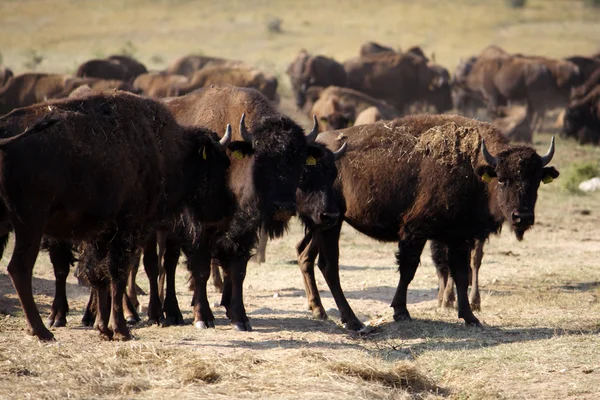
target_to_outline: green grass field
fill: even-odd
[[[341,282],[350,303],[360,319],[376,328],[364,337],[345,331],[323,277],[317,277],[329,321],[314,321],[306,308],[302,279],[295,263],[294,247],[303,230],[296,221],[286,237],[269,243],[266,265],[249,264],[245,286],[246,308],[256,331],[249,333],[233,332],[221,307],[214,307],[217,329],[199,332],[191,324],[192,314],[184,264],[178,271],[177,292],[187,326],[164,328],[142,324],[133,330],[136,340],[124,343],[101,341],[96,332],[78,326],[88,293],[70,276],[67,290],[71,308],[67,328],[54,329],[56,343],[41,343],[25,334],[25,320],[5,268],[0,269],[0,399],[153,399],[157,398],[338,399],[600,399],[600,193],[584,195],[572,190],[584,172],[600,160],[600,149],[558,138],[554,164],[562,173],[554,183],[540,187],[535,226],[520,243],[507,230],[487,243],[481,273],[482,311],[477,314],[484,328],[466,328],[453,310],[438,310],[436,296],[437,280],[428,248],[409,290],[409,309],[415,321],[395,324],[389,306],[399,279],[394,254],[397,245],[377,243],[345,225],[340,242]],[[459,59],[476,53],[489,44],[501,45],[509,51],[559,57],[600,51],[600,12],[583,6],[578,0],[529,0],[526,9],[507,9],[503,0],[270,1],[104,0],[6,0],[0,1],[0,50],[4,64],[21,73],[34,54],[44,57],[37,71],[72,72],[82,60],[128,50],[153,69],[163,68],[174,58],[195,52],[247,61],[279,75],[283,110],[307,125],[307,119],[293,109],[285,68],[301,48],[344,60],[357,55],[360,44],[368,39],[401,48],[419,45],[452,71]],[[41,253],[34,271],[34,290],[41,313],[47,316],[54,291],[54,277],[47,255]],[[551,127],[533,138],[539,152],[547,151]],[[282,19],[282,33],[268,32],[266,23],[275,18]],[[137,281],[145,289],[148,284],[143,272]],[[11,244],[1,263],[5,266],[13,249]],[[211,303],[219,300],[212,287],[209,293]]]

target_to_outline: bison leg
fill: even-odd
[[[224,266],[226,273],[225,285],[223,295],[223,299],[229,299],[221,304],[227,308],[227,316],[231,319],[231,323],[236,330],[241,331],[253,331],[247,315],[243,301],[243,282],[245,277],[248,259],[238,256],[234,256],[228,263],[222,264]]]
[[[136,278],[138,271],[139,267],[139,263],[141,254],[137,253],[135,259],[132,264],[132,267],[130,271],[128,276],[127,287],[127,296],[135,310],[139,309],[139,301],[137,297],[137,291]]]
[[[210,269],[211,255],[207,248],[203,246],[197,248],[188,255],[188,268],[192,275],[194,293],[192,303],[194,310],[194,325],[200,329],[214,328],[214,316],[210,307],[207,294],[207,285],[210,275]]]
[[[132,301],[126,292],[123,297],[123,306],[125,318],[128,325],[133,325],[137,324],[141,320],[135,306]],[[139,258],[135,261],[139,262]]]
[[[319,251],[313,232],[309,231],[297,246],[298,256],[298,262],[303,278],[308,304],[308,308],[316,319],[325,320],[328,318],[321,301],[316,282],[314,272],[314,263]]]
[[[326,230],[316,232],[317,237],[319,244],[319,255],[318,266],[322,273],[330,289],[341,315],[341,321],[346,329],[357,331],[363,328],[363,324],[356,316],[350,306],[342,290],[339,277],[339,238],[342,224],[341,222],[331,228]]]
[[[394,320],[398,321],[403,320],[412,320],[407,309],[407,290],[410,283],[414,277],[415,273],[420,261],[420,257],[427,240],[417,239],[412,240],[401,240],[399,243],[399,250],[397,254],[397,261],[399,265],[399,270],[400,274],[399,283],[391,305],[394,309]]]
[[[484,252],[483,251],[484,242],[481,240],[477,240],[475,243],[474,251],[473,251],[471,267],[472,271],[471,276],[471,290],[469,298],[472,310],[479,311],[481,310],[481,301],[478,281],[479,271],[481,264]]]
[[[73,260],[72,246],[69,242],[51,240],[48,249],[51,262],[53,266],[55,278],[55,294],[53,303],[51,309],[51,313],[47,322],[48,326],[55,327],[65,327],[67,322],[66,318],[69,308],[66,293],[66,281],[69,274],[70,265]]]
[[[42,235],[42,230],[40,226],[41,220],[37,222],[22,221],[18,215],[10,219],[14,222],[15,238],[15,247],[7,269],[19,298],[20,303],[25,314],[31,335],[36,336],[41,340],[54,340],[53,334],[45,327],[41,317],[34,301],[32,290],[32,270],[39,252]]]
[[[149,281],[149,293],[148,316],[148,322],[151,324],[159,324],[164,318],[162,310],[162,305],[159,297],[158,288],[159,261],[157,251],[157,236],[155,231],[148,238],[143,253],[143,260],[145,271]]]
[[[94,285],[92,290],[96,303],[96,309],[94,325],[94,329],[98,330],[103,338],[110,340],[113,338],[114,332],[109,327],[111,303],[111,298],[109,294],[108,287],[104,284],[99,285]]]
[[[180,254],[181,245],[179,241],[173,238],[167,238],[164,242],[165,246],[164,255],[164,268],[166,279],[166,291],[163,305],[163,309],[165,313],[165,320],[162,326],[179,325],[183,325],[184,321],[179,307],[177,298],[176,296],[175,283],[176,270]]]
[[[88,302],[84,311],[83,317],[81,322],[83,326],[87,326],[92,327],[96,319],[97,299],[96,293],[93,289],[90,290],[90,294]]]
[[[458,302],[458,317],[464,319],[467,325],[472,325],[481,326],[480,322],[473,314],[468,299],[469,267],[471,245],[466,241],[458,241],[448,244],[448,255],[450,272],[456,283]]]
[[[264,226],[262,226],[259,235],[259,240],[256,255],[251,259],[259,264],[266,262],[266,250],[268,239],[268,235],[266,230]]]
[[[110,276],[110,293],[112,305],[110,315],[108,327],[113,333],[113,340],[128,340],[132,338],[131,334],[124,318],[123,305],[123,297],[125,293],[127,280],[127,273],[135,257],[138,242],[136,236],[132,235],[128,237],[119,237],[118,233],[117,236],[110,243],[108,258],[108,268]],[[155,288],[155,296],[158,297],[157,293]]]
[[[216,288],[219,293],[223,293],[224,285],[224,283],[220,272],[218,259],[212,257],[210,266],[211,270],[211,274],[213,286]]]
[[[168,237],[171,232],[161,230],[157,232],[158,256],[158,293],[160,301],[164,309],[165,295],[166,271],[165,272],[164,262]]]
[[[455,299],[454,294],[454,282],[452,278],[449,274],[448,255],[448,251],[447,247],[444,243],[437,241],[432,241],[430,246],[432,254],[432,259],[436,268],[436,272],[439,280],[438,299],[438,307],[453,308]]]

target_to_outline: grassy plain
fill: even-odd
[[[394,259],[395,245],[378,243],[345,226],[341,237],[341,281],[350,303],[361,319],[376,327],[372,334],[360,337],[339,327],[338,313],[323,278],[317,277],[330,321],[313,321],[306,307],[301,276],[295,263],[294,247],[303,229],[294,222],[288,236],[269,243],[266,265],[250,264],[245,286],[246,303],[255,331],[247,334],[231,331],[221,307],[214,307],[218,328],[201,332],[190,325],[192,317],[184,264],[178,271],[178,295],[187,326],[166,329],[142,324],[134,329],[136,340],[125,343],[102,342],[95,332],[78,326],[88,293],[70,276],[67,286],[71,309],[68,328],[55,329],[56,343],[44,344],[24,335],[25,321],[5,268],[0,273],[0,398],[62,399],[67,398],[251,398],[376,399],[423,398],[487,399],[491,398],[600,399],[600,277],[597,265],[600,258],[600,194],[581,195],[565,190],[560,179],[540,189],[535,227],[520,243],[506,230],[487,244],[481,273],[482,311],[477,314],[485,328],[467,328],[457,319],[456,312],[437,309],[435,272],[427,249],[408,294],[413,323],[394,323],[389,305],[398,280]],[[301,47],[342,60],[354,56],[363,40],[374,40],[403,48],[419,44],[451,70],[461,56],[474,54],[492,42],[513,51],[558,57],[599,51],[600,12],[584,8],[580,1],[531,0],[524,10],[507,9],[502,1],[400,1],[239,1],[133,0],[129,1],[5,0],[0,2],[0,49],[5,64],[22,73],[32,51],[44,56],[39,71],[72,72],[77,64],[91,57],[111,54],[127,47],[152,68],[164,68],[172,58],[194,52],[246,60],[280,75],[283,97],[282,108],[306,124],[307,120],[292,109],[284,68]],[[574,163],[598,163],[600,150],[558,138],[554,165],[566,174]],[[47,255],[41,254],[34,271],[34,288],[41,313],[47,314],[53,297],[53,274]],[[533,141],[540,152],[547,150],[551,127]],[[267,32],[266,23],[271,18],[282,18],[282,34]],[[211,288],[210,302],[218,302],[218,294]],[[138,284],[148,287],[141,272]],[[2,260],[6,266],[11,251]]]

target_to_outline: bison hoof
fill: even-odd
[[[52,318],[48,319],[47,324],[50,327],[58,328],[61,327],[65,327],[67,323],[67,321],[65,317],[60,317],[58,318]]]
[[[356,320],[353,320],[343,323],[344,328],[348,330],[357,331],[358,331],[364,328],[364,326],[359,320],[355,319]]]
[[[471,306],[472,311],[481,311],[481,305],[478,303],[472,303]]]
[[[131,334],[131,333],[127,331],[125,332],[115,332],[111,339],[114,341],[128,341],[133,339],[134,338]]]
[[[30,330],[28,333],[33,336],[35,336],[41,341],[50,342],[48,341],[53,341],[55,340],[54,336],[47,328],[43,327],[42,329],[36,330]]]
[[[466,326],[482,327],[482,325],[478,319],[476,318],[472,319],[474,320],[465,321]]]
[[[126,322],[128,326],[136,325],[139,321],[140,323],[140,318],[136,316],[131,315],[126,318]]]
[[[317,319],[318,320],[327,320],[328,318],[328,316],[324,309],[322,307],[320,308],[314,308],[309,309],[312,311],[313,318]]]
[[[162,327],[177,326],[179,326],[184,325],[184,321],[183,318],[166,317],[164,321],[162,321]]]
[[[399,312],[395,313],[393,317],[395,321],[412,321],[412,319],[408,311],[401,311],[403,312]]]
[[[251,325],[249,321],[245,321],[247,322],[232,322],[233,329],[237,331],[246,331],[250,332],[253,330]]]
[[[449,309],[455,309],[456,307],[455,305],[455,301],[451,300],[452,301],[446,301],[442,302],[442,308]]]
[[[214,322],[212,321],[196,321],[195,324],[194,324],[197,329],[204,329],[215,328]]]

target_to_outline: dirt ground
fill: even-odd
[[[244,288],[246,307],[255,331],[249,333],[232,331],[221,307],[214,306],[217,329],[199,330],[193,327],[185,264],[178,269],[177,291],[186,326],[163,328],[142,323],[132,329],[136,339],[126,343],[101,341],[97,332],[79,325],[88,292],[69,276],[67,292],[71,309],[66,328],[53,329],[57,342],[42,343],[25,334],[25,320],[5,267],[12,251],[12,241],[0,267],[0,399],[152,399],[156,398],[359,399],[449,398],[456,399],[600,399],[600,207],[600,193],[583,195],[565,191],[561,183],[574,162],[587,163],[600,161],[600,149],[558,138],[554,165],[564,174],[553,183],[540,187],[535,226],[519,243],[507,228],[487,243],[481,272],[482,310],[476,314],[485,327],[465,327],[454,310],[437,309],[437,279],[427,247],[408,295],[413,322],[394,322],[390,305],[398,280],[394,243],[378,243],[344,225],[340,245],[341,283],[352,307],[361,320],[374,328],[364,336],[346,331],[339,325],[339,315],[323,277],[316,274],[329,321],[314,320],[308,311],[300,273],[296,264],[295,245],[301,238],[302,226],[295,220],[287,236],[269,243],[265,265],[250,264]],[[4,63],[21,73],[36,54],[44,57],[38,71],[72,72],[79,63],[92,57],[109,55],[126,47],[151,68],[164,68],[172,58],[192,52],[242,59],[279,74],[282,109],[307,126],[310,121],[294,110],[284,69],[301,47],[344,60],[357,54],[360,43],[369,39],[404,48],[419,44],[448,68],[492,42],[511,50],[557,57],[598,52],[599,14],[574,0],[531,0],[524,10],[507,9],[501,1],[330,1],[272,1],[108,0],[101,2],[85,0],[9,0],[0,2],[0,49]],[[43,316],[48,315],[54,291],[54,278],[47,254],[40,254],[34,272],[35,299]],[[548,147],[551,125],[534,136],[534,146],[543,153]],[[266,32],[265,23],[274,18],[282,18],[282,34]],[[212,287],[209,292],[211,304],[219,301],[219,294]],[[143,271],[137,280],[142,289],[148,286]]]

